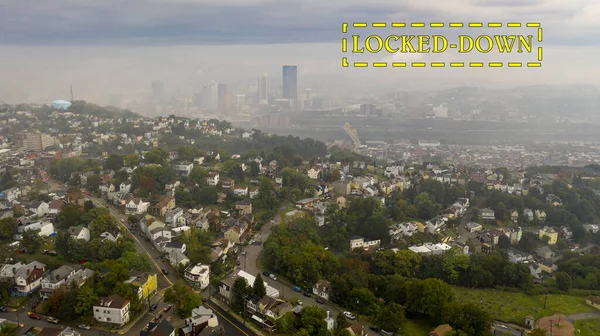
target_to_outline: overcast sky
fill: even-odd
[[[398,88],[405,89],[458,85],[513,86],[541,83],[598,83],[600,28],[600,0],[295,0],[50,0],[0,0],[0,100],[11,102],[45,99],[68,98],[69,84],[73,84],[77,98],[106,102],[109,95],[119,93],[126,95],[149,92],[151,79],[164,78],[167,91],[196,92],[201,85],[213,79],[234,87],[267,72],[273,79],[280,79],[282,64],[298,64],[299,88],[312,87],[314,91],[339,95],[346,93]],[[540,22],[544,30],[544,59],[542,68],[444,69],[400,68],[358,69],[341,67],[341,23],[359,22]],[[368,57],[369,61],[461,61],[462,56],[450,51],[440,55],[399,55],[379,54]],[[533,55],[511,55],[510,61],[536,61]],[[431,28],[422,31],[426,34],[453,34],[451,30]],[[480,59],[484,61],[509,61],[489,54]],[[474,27],[460,33],[497,32]],[[535,34],[535,29],[511,32]],[[377,31],[369,27],[366,34]]]

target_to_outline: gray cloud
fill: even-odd
[[[244,0],[200,1],[182,0],[171,1],[147,0],[105,0],[101,1],[79,0],[55,0],[49,1],[31,0],[5,1],[0,6],[0,44],[9,45],[154,45],[312,43],[338,41],[341,22],[358,21],[440,21],[444,22],[466,20],[488,21],[545,20],[544,27],[550,30],[555,27],[555,34],[548,35],[548,43],[565,43],[569,41],[566,37],[575,32],[583,38],[579,38],[577,44],[595,45],[599,40],[585,30],[595,23],[594,16],[585,17],[585,11],[593,10],[596,0],[444,0],[410,0],[401,2],[388,0],[380,0],[367,2],[355,0],[333,0],[325,2],[314,0],[285,1]]]

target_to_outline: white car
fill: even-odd
[[[343,314],[345,317],[351,320],[352,320],[356,319],[356,316],[351,313],[347,311],[344,311]]]
[[[272,280],[276,281],[277,279],[277,278],[274,274],[270,274],[269,276]]]

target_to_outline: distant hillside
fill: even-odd
[[[68,108],[67,112],[79,114],[85,114],[92,115],[100,117],[110,117],[133,118],[139,118],[143,116],[126,109],[122,109],[111,106],[107,106],[105,107],[83,101],[73,101],[71,106]]]

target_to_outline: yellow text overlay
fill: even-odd
[[[450,51],[454,51],[460,54],[476,53],[485,54],[531,54],[535,56],[535,61],[522,63],[518,62],[489,62],[485,63],[477,62],[451,62],[447,64],[443,62],[415,62],[407,63],[397,62],[388,64],[384,62],[348,62],[347,56],[342,58],[342,66],[366,67],[370,66],[379,67],[404,67],[408,66],[415,67],[466,67],[540,67],[542,60],[542,29],[540,23],[509,23],[504,25],[500,23],[450,23],[446,27],[502,27],[513,28],[518,27],[537,28],[529,34],[457,34],[453,35],[435,34],[404,34],[400,31],[396,34],[356,34],[348,35],[342,38],[342,53],[369,54],[382,53],[393,54],[397,53],[416,54],[438,54]],[[445,27],[445,23],[433,23],[429,24],[421,23],[374,23],[370,25],[366,23],[343,23],[342,32],[347,35],[349,26],[356,28],[379,27],[401,28],[408,27],[418,28],[433,27]]]

